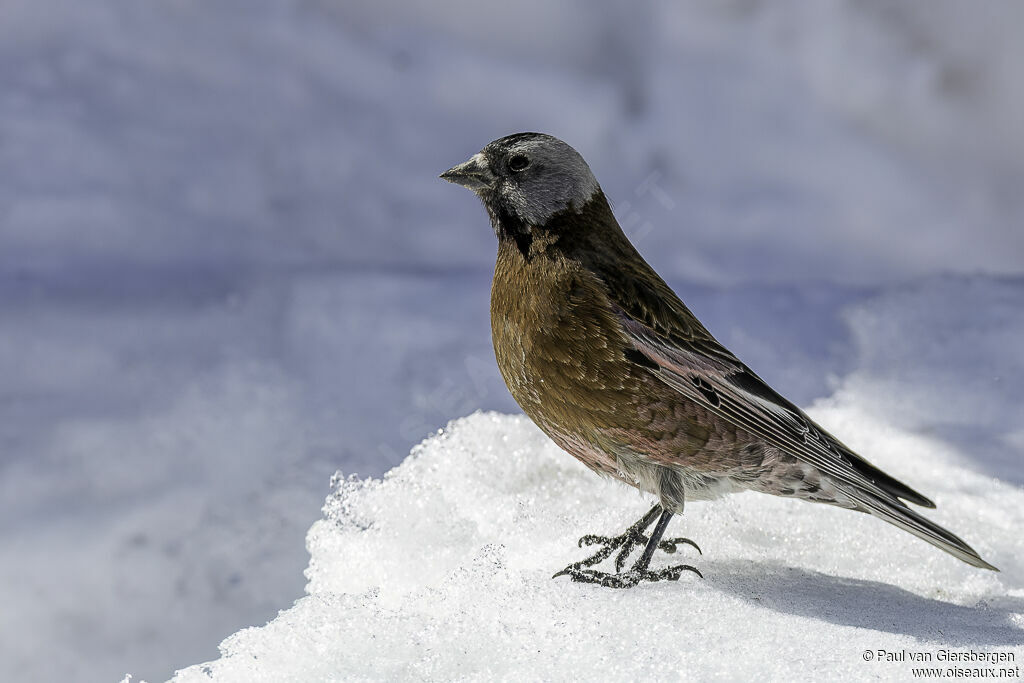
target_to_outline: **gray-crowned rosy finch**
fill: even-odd
[[[675,579],[693,566],[680,565],[656,571],[648,569],[655,549],[672,550],[689,539],[661,540],[669,519],[683,510],[685,499],[711,499],[733,491],[751,490],[867,512],[913,534],[977,568],[995,569],[960,538],[909,508],[906,503],[932,508],[933,502],[861,458],[768,385],[721,344],[707,330],[632,246],[619,226],[598,183],[584,159],[569,145],[547,134],[521,133],[496,140],[465,162],[448,170],[440,177],[473,190],[483,201],[499,243],[491,297],[492,338],[498,365],[509,390],[526,414],[556,443],[593,470],[655,495],[659,503],[623,534],[613,537],[585,536],[580,542],[603,546],[595,555],[559,571],[575,580],[625,588],[644,580]],[[616,574],[591,568],[616,551]],[[645,548],[630,570],[622,571],[627,557],[640,544]]]

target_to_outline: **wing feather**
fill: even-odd
[[[702,339],[696,344],[680,338],[668,339],[620,308],[614,307],[621,325],[635,348],[658,367],[656,374],[667,384],[713,413],[758,438],[815,467],[836,481],[860,489],[895,505],[905,506],[901,499],[928,507],[935,507],[930,500],[872,466],[815,423],[797,407],[772,389],[746,366],[712,338]],[[713,347],[713,353],[707,353],[708,347]]]
[[[977,567],[996,570],[960,538],[908,507],[903,501],[934,508],[932,501],[870,464],[814,422],[796,406],[777,393],[716,340],[620,233],[613,233],[613,244],[602,250],[590,250],[586,267],[605,285],[603,289],[613,314],[626,338],[625,358],[633,360],[684,396],[724,420],[821,471],[860,509],[903,529]]]

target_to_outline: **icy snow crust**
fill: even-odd
[[[715,503],[693,503],[668,531],[697,539],[706,552],[703,558],[690,549],[656,561],[692,561],[707,575],[705,581],[686,574],[679,581],[621,591],[551,579],[552,573],[585,554],[573,543],[583,532],[617,532],[643,513],[649,503],[621,484],[598,478],[560,450],[525,418],[482,412],[456,421],[421,445],[384,479],[342,479],[307,537],[309,594],[265,627],[242,630],[222,643],[223,659],[180,672],[176,681],[393,680],[617,680],[802,678],[818,672],[833,680],[910,677],[909,664],[863,661],[863,650],[935,650],[946,648],[1024,652],[1024,539],[1024,492],[956,464],[955,454],[938,442],[879,423],[847,401],[825,401],[812,411],[814,417],[846,434],[885,468],[903,476],[938,500],[936,518],[966,536],[1005,572],[1000,575],[973,569],[869,517],[826,507],[746,493]]]

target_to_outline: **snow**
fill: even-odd
[[[934,440],[873,419],[852,400],[836,400],[817,407],[812,415],[846,435],[884,467],[937,497],[935,518],[959,531],[1005,571],[999,574],[978,571],[864,515],[754,494],[742,494],[718,503],[694,503],[668,531],[697,539],[704,549],[703,557],[688,549],[659,563],[688,561],[703,570],[705,581],[685,573],[679,581],[621,591],[551,579],[553,572],[585,555],[573,541],[584,532],[617,533],[648,508],[634,491],[597,477],[560,450],[523,417],[478,413],[451,423],[381,479],[341,479],[306,539],[310,555],[307,595],[264,627],[242,630],[221,643],[222,659],[178,672],[175,681],[390,680],[533,680],[539,678],[614,680],[704,678],[787,680],[820,672],[841,680],[909,678],[909,666],[886,662],[864,663],[862,652],[955,649],[1010,652],[1024,658],[1024,543],[1018,531],[1024,520],[1024,491],[957,464],[954,451]]]
[[[844,0],[809,3],[537,2],[501,4],[307,0],[142,3],[9,0],[0,25],[0,537],[0,680],[114,680],[127,671],[155,681],[190,663],[217,658],[216,644],[240,628],[264,623],[303,594],[304,536],[388,556],[396,578],[367,599],[374,568],[331,578],[337,561],[313,543],[312,593],[264,631],[244,631],[228,643],[312,624],[317,601],[405,634],[418,621],[389,601],[401,594],[424,610],[442,588],[470,611],[472,577],[490,587],[515,631],[513,605],[583,604],[579,618],[654,594],[686,597],[686,610],[706,616],[702,648],[688,648],[687,672],[732,647],[757,614],[768,634],[802,626],[822,641],[856,629],[922,640],[940,626],[952,641],[1009,644],[1019,625],[1019,548],[1002,536],[1019,508],[1024,312],[1024,162],[1021,7],[1011,1],[968,10],[956,0],[876,6]],[[480,410],[517,412],[494,367],[486,310],[494,239],[475,200],[435,176],[501,134],[532,129],[560,135],[585,154],[637,246],[717,336],[771,383],[880,463],[940,500],[937,514],[1005,570],[998,576],[970,573],[926,545],[858,516],[752,496],[698,506],[674,525],[703,544],[706,579],[609,595],[545,578],[576,555],[576,535],[621,529],[645,509],[638,496],[584,476],[526,425],[510,418],[474,417],[406,463],[409,448],[450,420]],[[441,507],[456,526],[446,530],[417,518],[418,540],[383,513],[376,530],[360,535],[316,520],[333,471],[378,479],[392,468],[447,464],[459,442],[485,463],[512,449],[521,487]],[[536,499],[537,544],[474,520],[507,518],[530,495]],[[858,551],[803,553],[801,543],[841,528]],[[530,484],[532,467],[579,484],[568,499]],[[432,556],[419,578],[397,568],[415,549]],[[390,507],[410,504],[399,474],[386,481]],[[342,487],[353,508],[377,485]],[[880,617],[870,606],[895,602],[904,608]],[[238,656],[210,665],[229,677]],[[429,658],[409,658],[388,666],[429,666]],[[792,513],[801,521],[764,542]],[[481,477],[459,461],[450,476]],[[857,677],[906,674],[859,668]],[[629,631],[606,629],[603,640],[625,639]],[[875,537],[899,554],[871,552]]]

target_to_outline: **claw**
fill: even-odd
[[[703,554],[701,549],[693,540],[686,538],[674,538],[660,541],[658,548],[667,553],[675,553],[678,545],[684,544],[693,547],[699,554]]]
[[[673,581],[677,581],[680,577],[683,571],[688,571],[693,573],[702,579],[704,578],[703,574],[697,568],[690,565],[676,565],[656,572],[661,578]]]

